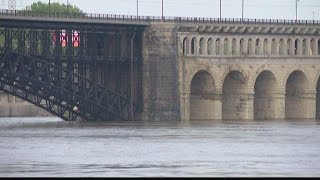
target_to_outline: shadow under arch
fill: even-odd
[[[223,91],[222,106],[222,119],[230,120],[241,119],[252,119],[251,115],[249,111],[250,108],[253,104],[248,96],[245,91],[246,87],[247,84],[244,76],[241,72],[234,70],[230,72],[229,72],[224,81],[222,91]]]
[[[190,87],[190,120],[206,120],[215,119],[217,113],[220,113],[215,111],[215,99],[214,95],[216,90],[215,83],[213,77],[208,72],[204,70],[200,70],[193,76]]]
[[[310,118],[314,118],[309,108],[311,104],[310,105],[310,100],[307,95],[308,91],[309,84],[308,80],[306,76],[303,71],[298,70],[294,70],[289,76],[286,82],[286,89],[285,110],[285,118],[288,119],[297,119]]]
[[[276,96],[276,94],[278,91],[278,84],[277,80],[275,76],[272,72],[268,70],[263,70],[257,77],[255,83],[254,89],[255,93],[254,98],[254,119],[276,119],[280,118],[279,112],[279,108],[278,106],[280,102]]]

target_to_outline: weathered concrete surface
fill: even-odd
[[[153,120],[157,121],[162,120],[179,120],[180,118],[179,90],[178,61],[178,41],[177,26],[172,23],[155,23],[145,29],[143,40],[143,65],[142,70],[143,78],[142,82],[143,90],[143,119],[152,121]]]

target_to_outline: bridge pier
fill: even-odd
[[[285,113],[286,115],[286,119],[315,119],[316,117],[316,93],[314,92],[310,92],[312,93],[297,93],[293,96],[290,95],[290,94],[286,96],[286,109]]]
[[[285,117],[285,93],[277,93],[261,94],[257,94],[256,92],[254,99],[254,119],[284,119]]]
[[[248,119],[252,120],[253,118],[254,101],[254,97],[253,93],[227,93],[223,95],[222,110],[222,119],[225,120],[235,120]]]

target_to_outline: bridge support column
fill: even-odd
[[[168,23],[156,23],[144,30],[143,39],[142,66],[143,112],[142,119],[148,121],[167,121],[165,120],[173,121],[180,120],[181,116],[180,113],[179,83],[177,48],[178,46],[176,41],[177,37],[177,28],[174,24]],[[195,43],[195,55],[198,51],[198,43]]]
[[[190,105],[189,101],[190,99],[190,93],[181,93],[180,96],[180,108],[181,120],[184,121],[189,121],[190,119],[190,111],[189,113]]]
[[[285,110],[286,118],[287,119],[312,119],[316,118],[316,92],[312,92],[308,93],[298,93],[293,96],[286,97],[285,107],[286,111]]]
[[[254,94],[252,93],[231,93],[229,94],[225,94],[223,95],[222,108],[222,119],[227,120],[237,120],[248,119],[252,120],[253,118],[254,106]]]
[[[181,95],[181,119],[186,122],[192,120],[192,119],[197,120],[221,120],[222,118],[222,94],[213,94],[208,96],[211,96],[205,99],[201,97],[197,97],[197,95],[194,95],[187,93]]]
[[[274,119],[285,119],[285,92],[281,93],[276,93],[272,95],[273,100],[275,103]]]
[[[284,119],[285,117],[285,93],[269,93],[267,94],[257,94],[255,95],[254,106],[254,118],[255,120],[260,119],[265,119],[263,120],[270,119]]]
[[[213,115],[214,119],[216,119],[221,120],[222,118],[222,94],[215,94],[213,100],[214,108],[213,112],[214,110],[214,117]]]

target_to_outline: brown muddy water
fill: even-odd
[[[303,177],[320,177],[320,120],[299,120],[287,121],[283,120],[257,121],[206,121],[186,123],[158,123],[126,122],[98,123],[76,122],[65,122],[58,118],[0,118],[0,177],[7,177],[218,177]]]

